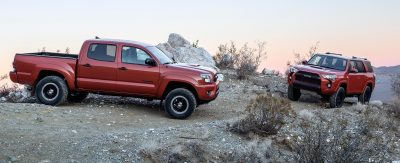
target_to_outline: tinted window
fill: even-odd
[[[365,64],[368,70],[366,71],[370,72],[373,72],[373,68],[370,62],[368,61],[366,61]]]
[[[140,49],[133,47],[128,47],[124,46],[122,50],[122,61],[123,63],[138,64],[145,64],[145,60],[148,58],[151,58],[146,52]]]
[[[364,65],[362,61],[356,61],[356,67],[359,73],[360,72],[366,72]]]
[[[366,72],[364,65],[362,61],[351,61],[350,64],[350,70],[352,70],[356,72],[361,73]]]
[[[339,70],[343,71],[346,69],[347,61],[344,59],[332,56],[322,55],[314,55],[308,62],[309,65],[313,65],[326,68]]]
[[[116,47],[115,45],[97,44],[91,44],[89,48],[88,54],[88,58],[94,59],[95,60],[112,62],[115,61]]]

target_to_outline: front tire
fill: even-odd
[[[80,103],[88,96],[88,93],[86,92],[71,92],[73,93],[69,93],[67,99],[69,102]]]
[[[166,97],[164,107],[167,113],[173,118],[180,119],[184,119],[190,116],[194,111],[197,105],[196,99],[192,92],[186,89],[182,88],[178,88],[171,91],[170,91]]]
[[[342,107],[344,102],[345,96],[346,98],[346,93],[344,88],[343,87],[339,87],[339,88],[336,92],[336,93],[329,97],[331,98],[329,100],[330,108],[335,108]]]
[[[301,95],[301,93],[300,89],[295,88],[291,85],[289,85],[288,88],[288,98],[293,101],[298,101]]]
[[[371,87],[367,86],[367,88],[366,86],[363,92],[359,97],[358,99],[360,103],[364,104],[369,103],[371,96],[372,92]]]
[[[68,88],[64,80],[61,78],[57,76],[47,76],[40,80],[36,86],[35,93],[36,97],[40,103],[48,105],[56,106],[61,104],[65,102],[67,98],[68,94]]]

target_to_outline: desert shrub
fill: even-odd
[[[396,97],[395,98],[391,107],[391,110],[390,110],[395,117],[400,118],[400,74],[394,74],[396,75],[392,76],[391,86],[393,91],[394,91]]]
[[[394,92],[397,97],[400,97],[400,74],[396,74],[392,76],[391,86]]]
[[[302,61],[309,60],[316,52],[318,50],[319,42],[317,42],[309,48],[308,52],[304,54],[296,52],[294,54],[294,60],[290,61],[287,61],[287,66],[288,68],[296,65],[302,64]],[[286,71],[286,74],[288,74],[288,71]]]
[[[228,124],[228,130],[236,133],[243,134],[247,134],[251,132],[257,134],[264,136],[277,134],[278,132],[285,123],[285,119],[290,116],[294,114],[289,101],[283,98],[279,97],[275,97],[270,94],[263,94],[265,95],[260,95],[251,101],[246,110],[247,115],[242,119],[232,124]]]
[[[395,117],[400,119],[400,97],[396,97],[394,101],[393,102],[393,103],[390,107],[389,113],[393,114],[394,116]]]
[[[238,54],[236,46],[236,44],[232,41],[229,46],[226,44],[219,45],[218,50],[218,51],[214,57],[213,55],[213,58],[216,62],[216,66],[221,69],[233,69],[234,67],[235,61],[237,60],[238,56],[237,56]]]
[[[245,44],[238,50],[235,43],[231,42],[229,46],[226,44],[219,46],[217,54],[213,57],[216,62],[217,66],[222,69],[235,69],[238,79],[249,79],[247,78],[257,72],[256,71],[261,63],[262,58],[267,55],[266,48],[266,42],[257,42],[257,47],[253,48],[249,47],[247,43]]]
[[[206,151],[201,143],[193,141],[189,141],[191,142],[181,142],[177,144],[174,144],[163,147],[159,147],[159,144],[153,144],[151,148],[147,147],[141,150],[140,150],[139,154],[143,157],[146,162],[207,162],[211,157],[208,156],[208,152]]]
[[[290,148],[294,154],[294,159],[298,162],[359,162],[382,161],[384,155],[387,153],[390,140],[386,138],[384,138],[380,132],[382,129],[386,131],[390,125],[388,121],[384,121],[378,118],[385,117],[371,112],[367,110],[362,117],[357,122],[351,122],[344,117],[336,116],[325,118],[321,116],[312,120],[301,120],[300,125],[300,134],[293,136],[293,139],[290,144]]]
[[[14,92],[19,88],[15,85],[13,85],[11,86],[6,83],[5,84],[1,84],[0,89],[0,97],[4,97],[8,96],[11,92]],[[5,81],[7,78],[8,80],[8,75],[2,75],[4,76],[0,76],[0,82]]]

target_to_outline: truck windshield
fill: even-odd
[[[347,61],[348,60],[332,56],[324,55],[317,55],[319,54],[315,55],[309,60],[307,64],[321,67],[343,71],[346,69]]]
[[[167,56],[165,53],[156,47],[152,46],[150,46],[146,48],[162,63],[160,64],[164,64],[173,63],[173,61],[168,57]]]

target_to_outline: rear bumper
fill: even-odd
[[[11,71],[10,70],[9,76],[11,81],[15,83],[19,83],[18,82],[17,72]]]
[[[204,101],[210,101],[214,100],[218,97],[219,93],[219,82],[216,83],[207,85],[198,85],[196,88],[196,89],[198,96],[199,100]]]

